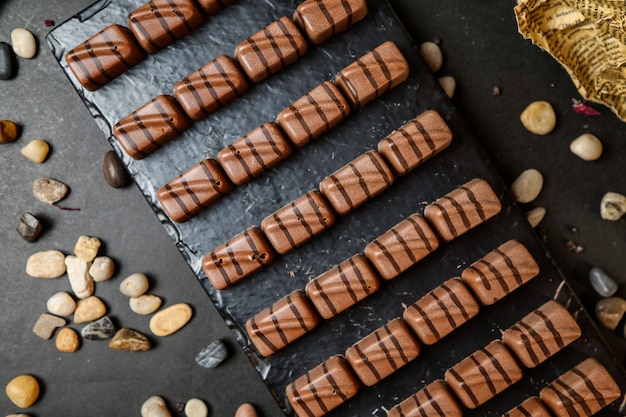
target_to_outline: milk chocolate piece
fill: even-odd
[[[114,125],[113,132],[119,143],[129,156],[135,159],[142,159],[177,137],[189,128],[190,122],[186,115],[172,96],[166,95],[161,95],[156,97],[119,121]]]
[[[260,270],[265,266],[274,262],[276,255],[259,227],[251,227],[204,256],[202,260],[202,267],[208,279],[215,289],[224,290]]]
[[[365,0],[315,0],[302,2],[297,8],[294,14],[293,19],[305,32],[308,38],[314,45],[318,45],[332,37],[336,34],[345,30],[365,17],[367,13],[367,5]]]
[[[209,15],[214,15],[216,14],[225,7],[234,3],[236,0],[197,0],[198,3],[205,12]]]
[[[190,118],[196,121],[200,121],[246,92],[248,88],[248,82],[235,61],[227,56],[220,56],[176,83],[174,87],[174,93],[181,106]]]
[[[288,204],[264,219],[261,226],[271,244],[279,254],[284,254],[289,252],[303,244],[332,226],[335,221],[335,215],[330,206],[319,191],[313,190]]]
[[[514,358],[500,341],[493,341],[486,346],[459,362],[445,373],[445,380],[463,404],[468,408],[473,409],[484,403],[521,379],[522,373]]]
[[[145,53],[139,45],[129,29],[116,24],[112,24],[65,54],[65,58],[68,66],[78,81],[89,91],[94,91],[119,76],[144,59]]]
[[[402,367],[417,357],[420,351],[419,345],[402,319],[394,319],[348,348],[345,354],[346,358],[363,384],[372,386]]]
[[[350,114],[350,108],[346,100],[333,83],[326,81],[312,90],[279,113],[276,120],[294,144],[299,148],[304,146],[336,125]]]
[[[303,291],[297,290],[276,302],[271,306],[263,310],[247,321],[246,329],[250,339],[262,356],[269,356],[305,334],[317,326],[320,319]]]
[[[224,170],[234,184],[242,185],[272,168],[291,155],[292,151],[290,144],[275,123],[264,123],[264,124],[240,138],[219,152],[218,158]]]
[[[515,240],[510,240],[471,265],[462,272],[461,277],[477,297],[482,304],[487,305],[493,304],[536,276],[539,272],[539,266],[524,245]]]
[[[453,240],[499,213],[501,209],[501,204],[498,198],[488,183],[481,179],[473,179],[427,206],[424,212],[426,218],[446,242]]]
[[[423,113],[389,135],[378,144],[378,150],[387,161],[397,176],[405,175],[447,147],[451,142],[453,135],[450,129],[440,115],[435,110],[430,110]]]
[[[252,82],[259,83],[297,60],[307,52],[307,42],[293,21],[287,17],[282,17],[239,44],[235,50],[235,57]]]
[[[426,416],[443,417],[462,417],[462,410],[446,383],[442,380],[436,380],[413,395],[391,408],[387,414],[387,417],[422,417]]]
[[[135,37],[143,49],[150,54],[154,54],[187,34],[204,23],[204,16],[193,0],[151,0],[133,11],[128,16],[128,24]]]
[[[444,337],[476,315],[479,310],[479,306],[463,283],[459,278],[451,278],[410,306],[404,311],[403,318],[424,344],[431,345]]]
[[[566,308],[557,302],[552,300],[546,303],[523,318],[504,332],[502,340],[515,355],[523,365],[530,368],[535,367],[580,337],[581,329]]]
[[[336,77],[336,83],[348,100],[353,109],[359,109],[384,93],[407,79],[409,74],[409,67],[408,63],[396,45],[389,40],[379,46],[339,72]]]
[[[359,384],[344,357],[340,355],[335,355],[289,384],[286,389],[286,395],[296,414],[300,417],[320,417],[350,399],[358,392]]]
[[[530,397],[514,408],[505,413],[502,417],[551,417],[551,415],[540,400],[536,397]]]
[[[588,358],[541,390],[540,397],[544,403],[556,417],[583,417],[593,415],[620,397],[621,393],[619,386],[603,365],[594,358]]]
[[[232,191],[233,186],[221,169],[218,162],[211,158],[207,158],[189,169],[182,174],[159,189],[156,195],[163,209],[172,220],[179,223],[187,221],[215,201],[219,199],[224,195]]]
[[[394,176],[379,153],[374,151],[369,151],[321,181],[319,188],[338,214],[344,215],[365,203],[381,193],[393,183]]]
[[[364,251],[365,255],[384,279],[390,279],[394,278],[438,248],[439,243],[434,233],[425,220],[419,214],[413,214],[367,245]]]
[[[326,319],[331,318],[355,304],[379,289],[379,279],[371,266],[363,255],[357,254],[322,274],[306,285],[305,291],[321,316]]]

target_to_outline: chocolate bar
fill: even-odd
[[[391,408],[387,414],[387,417],[422,417],[426,416],[443,417],[462,417],[462,410],[446,383],[442,380],[436,380],[395,406]]]
[[[530,397],[517,406],[505,413],[502,417],[551,417],[551,415],[540,400],[536,397]]]
[[[236,0],[197,0],[202,9],[209,15],[214,15],[216,14],[225,7],[234,3]]]
[[[315,45],[319,45],[330,38],[348,28],[365,17],[367,13],[367,5],[365,0],[316,0],[314,1],[305,1],[300,4],[294,13],[293,19],[306,34],[309,40]]]

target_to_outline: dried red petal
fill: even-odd
[[[46,19],[44,22],[46,27],[51,27],[55,25],[55,21],[50,19]]]
[[[601,114],[600,112],[591,106],[582,102],[581,101],[576,99],[572,99],[573,104],[572,106],[574,111],[581,114],[591,116],[600,116]]]

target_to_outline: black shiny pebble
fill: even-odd
[[[20,221],[18,225],[17,230],[21,237],[28,242],[33,242],[37,239],[41,232],[43,227],[41,221],[36,217],[30,213],[26,212],[20,217]]]
[[[103,174],[106,182],[113,188],[121,188],[126,186],[130,181],[130,177],[123,162],[115,152],[116,151],[109,151],[104,155],[103,166]]]
[[[0,42],[0,79],[6,80],[13,77],[16,69],[16,61],[14,53],[12,47],[8,44],[4,42]]]

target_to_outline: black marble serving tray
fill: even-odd
[[[221,54],[232,55],[236,44],[276,19],[293,13],[299,0],[240,0],[209,19],[202,27],[154,55],[94,93],[83,89],[68,69],[63,54],[113,22],[125,25],[127,14],[142,4],[143,0],[101,0],[52,30],[46,40],[67,76],[111,144],[124,161],[135,182],[269,388],[288,416],[294,415],[283,393],[288,383],[332,355],[344,352],[346,348],[393,318],[401,316],[404,308],[508,239],[516,239],[528,247],[542,269],[539,276],[495,305],[483,307],[478,316],[433,346],[423,346],[419,358],[373,387],[362,387],[356,397],[329,413],[328,417],[385,416],[388,409],[432,381],[442,378],[446,369],[501,335],[502,331],[549,299],[557,299],[575,315],[584,333],[580,339],[534,370],[524,369],[524,379],[476,410],[467,410],[466,416],[501,415],[589,356],[597,357],[609,370],[621,387],[626,387],[626,376],[600,337],[592,321],[545,252],[536,235],[461,116],[446,97],[386,1],[368,0],[369,14],[364,20],[318,47],[312,47],[306,56],[201,122],[152,155],[138,162],[124,154],[112,133],[113,124],[158,94],[173,94],[173,84]],[[243,328],[247,319],[295,289],[303,289],[307,282],[347,258],[362,251],[366,244],[414,212],[422,213],[426,205],[476,176],[489,181],[503,203],[501,214],[451,243],[442,243],[435,252],[392,281],[383,282],[379,291],[349,310],[332,319],[269,358],[258,357]],[[282,109],[368,51],[388,40],[394,41],[409,61],[411,73],[407,81],[352,115],[327,134],[299,150],[271,172],[238,189],[183,225],[171,222],[160,207],[155,194],[158,188],[207,156],[216,157],[219,150],[266,121],[272,121]],[[337,221],[331,229],[254,276],[225,291],[215,291],[201,269],[201,256],[251,225],[259,225],[264,217],[313,188],[326,176],[369,149],[394,130],[427,109],[436,109],[445,119],[455,135],[451,146],[433,159],[396,182],[376,199]],[[615,416],[624,415],[624,396],[597,415]]]

